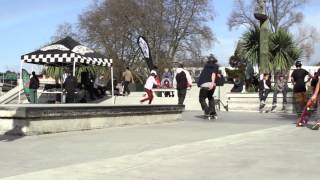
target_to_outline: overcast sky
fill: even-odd
[[[18,70],[20,65],[20,56],[36,49],[50,41],[51,36],[54,34],[58,25],[66,22],[71,23],[76,23],[78,20],[78,15],[82,13],[92,2],[92,0],[0,0],[0,71],[8,70]],[[226,23],[233,6],[233,0],[211,0],[214,6],[216,15],[214,21],[209,24],[215,34],[217,41],[213,47],[206,52],[215,54],[221,64],[227,64],[229,58],[233,53],[236,44],[244,29],[229,31]],[[310,0],[309,4],[303,9],[305,16],[305,23],[314,25],[320,30],[320,2],[319,0]],[[320,60],[320,47],[318,44],[316,53],[312,58],[313,62]]]

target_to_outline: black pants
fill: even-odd
[[[183,105],[187,91],[187,89],[177,89],[178,93],[178,103],[179,105]]]
[[[265,89],[263,90],[259,90],[259,97],[260,101],[266,101],[267,98],[270,91],[269,89]]]
[[[100,98],[104,96],[106,93],[105,94],[105,90],[106,92],[105,87],[99,86],[98,87],[94,89],[94,90],[96,97]]]
[[[76,96],[75,92],[67,92],[66,97],[66,103],[76,103]]]
[[[199,101],[201,105],[201,107],[205,114],[211,114],[216,115],[215,105],[214,100],[213,94],[215,89],[209,90],[209,88],[201,88],[200,90],[199,97]],[[206,99],[208,99],[208,104],[206,103]]]
[[[123,84],[124,85],[124,89],[123,93],[124,95],[127,91],[127,94],[130,94],[130,90],[129,87],[128,87],[130,82],[128,81],[124,81]]]

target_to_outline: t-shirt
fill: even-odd
[[[132,81],[133,77],[132,78],[132,74],[129,70],[125,70],[127,71],[123,72],[123,76],[125,81],[130,82]]]
[[[305,78],[309,73],[306,70],[302,69],[296,69],[292,72],[291,76],[293,79],[293,80],[295,83],[293,90],[293,92],[306,92]]]
[[[219,66],[215,64],[206,64],[204,67],[204,68],[200,74],[199,79],[197,83],[198,87],[203,87],[202,84],[210,82],[212,82],[212,73],[218,74],[219,70]]]
[[[316,87],[319,80],[319,76],[315,76],[312,80],[311,82],[311,86],[315,88]]]
[[[151,90],[153,87],[153,85],[157,85],[157,81],[155,80],[154,76],[149,76],[145,84],[144,88],[149,89],[147,90]]]

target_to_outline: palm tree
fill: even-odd
[[[244,56],[248,61],[254,65],[258,65],[260,70],[260,71],[277,73],[279,72],[284,73],[288,72],[295,61],[301,58],[302,52],[294,41],[292,35],[287,31],[283,29],[279,29],[276,33],[270,33],[269,38],[269,57],[267,62],[260,62],[259,57],[259,29],[251,29],[243,34],[242,39],[242,51]]]
[[[295,62],[296,61],[301,58],[302,52],[302,50],[298,48],[297,44],[294,41],[292,36],[288,31],[283,29],[279,29],[277,32],[273,33],[270,37],[269,43],[270,63],[273,64],[273,72],[275,73],[279,72],[284,73],[288,72]]]
[[[259,56],[259,33],[260,33],[259,29],[253,28],[255,29],[250,29],[246,32],[243,35],[241,39],[242,55],[244,58],[252,64],[255,65],[260,65]]]
[[[91,74],[95,74],[95,75],[99,74],[103,74],[107,76],[108,79],[109,77],[109,68],[104,67],[92,66],[80,66],[76,68],[76,76],[79,80],[81,76],[82,71],[83,72],[88,72]],[[45,75],[53,78],[57,80],[61,80],[63,73],[65,73],[68,68],[67,67],[63,67],[49,66],[44,72]]]

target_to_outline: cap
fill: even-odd
[[[157,72],[155,70],[151,70],[150,74],[154,74],[157,75]]]
[[[295,66],[297,67],[301,67],[302,65],[301,61],[296,61]]]

